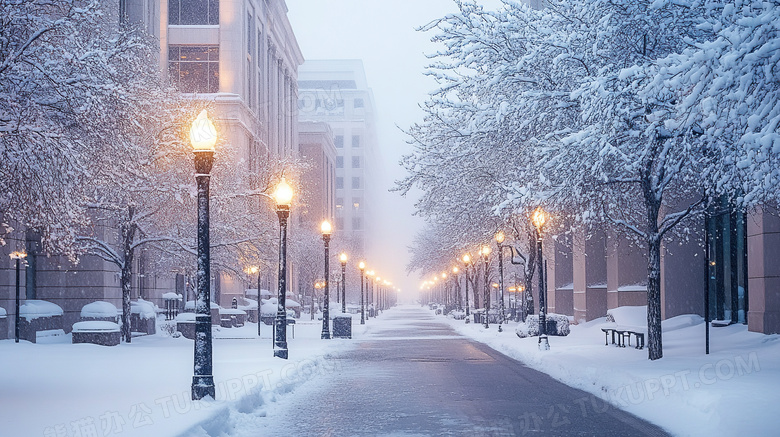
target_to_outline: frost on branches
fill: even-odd
[[[775,154],[780,153],[777,67],[778,55],[778,2],[656,1],[617,2],[604,0],[548,1],[545,8],[537,11],[519,2],[506,1],[498,11],[488,11],[471,1],[457,2],[459,11],[422,28],[436,33],[432,40],[441,45],[428,72],[441,86],[425,103],[426,119],[408,130],[415,150],[402,161],[410,175],[398,184],[404,192],[415,186],[424,191],[417,211],[437,227],[446,214],[461,218],[469,211],[492,212],[506,218],[524,215],[540,204],[554,213],[565,230],[574,225],[597,230],[607,226],[626,231],[648,249],[648,358],[662,358],[659,268],[663,239],[674,237],[680,224],[704,211],[711,200],[723,195],[748,205],[775,196],[778,175]]]

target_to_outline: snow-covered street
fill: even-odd
[[[647,361],[645,350],[604,345],[604,318],[572,327],[569,337],[550,337],[551,351],[539,352],[536,337],[518,339],[510,322],[503,331],[438,315],[416,305],[392,309],[360,326],[355,319],[353,339],[319,340],[320,322],[299,321],[287,361],[272,358],[270,331],[258,340],[255,323],[232,329],[215,329],[214,360],[217,401],[191,401],[192,341],[160,334],[135,338],[132,344],[110,348],[94,345],[70,345],[68,336],[37,344],[0,341],[0,354],[11,359],[0,361],[0,379],[5,401],[0,414],[3,436],[188,436],[255,435],[260,428],[272,435],[438,435],[468,430],[470,434],[522,435],[524,431],[558,432],[570,425],[585,432],[592,426],[625,410],[677,436],[733,435],[746,430],[752,435],[770,435],[775,419],[765,409],[780,400],[780,337],[751,333],[740,325],[713,329],[710,356],[703,354],[703,324],[697,316],[679,316],[664,323],[667,357],[658,361]],[[525,375],[521,386],[507,366],[529,367],[553,377]],[[555,379],[582,391],[577,397],[553,386]]]

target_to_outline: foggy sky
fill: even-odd
[[[370,245],[383,248],[380,253],[373,253],[368,261],[383,277],[389,277],[402,291],[402,301],[415,296],[420,282],[416,274],[406,278],[406,265],[409,258],[408,248],[416,231],[422,226],[422,219],[412,216],[414,199],[387,192],[395,180],[403,177],[406,173],[398,164],[400,157],[411,151],[405,135],[397,127],[405,129],[423,117],[418,105],[425,101],[428,92],[436,88],[436,83],[422,74],[429,60],[424,56],[435,51],[437,47],[430,42],[431,33],[414,31],[417,28],[458,9],[451,0],[287,0],[290,21],[305,59],[362,59],[369,85],[374,91],[379,147],[386,175],[382,198],[377,201],[382,209],[373,216],[381,220],[372,229],[382,229],[379,235],[369,236]]]

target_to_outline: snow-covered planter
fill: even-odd
[[[60,331],[64,328],[62,318],[63,312],[62,308],[55,304],[50,302],[39,300],[26,300],[20,307],[20,338],[35,343],[37,338],[37,333],[41,331],[49,331],[56,330]]]
[[[100,301],[96,301],[83,306],[80,315],[82,321],[97,321],[116,322],[117,320],[118,310],[114,305],[108,302]]]
[[[152,335],[156,333],[156,311],[155,307],[152,303],[139,298],[137,301],[131,302],[131,309],[130,320],[131,332],[140,332],[148,335]]]
[[[39,318],[47,318],[51,317],[62,316],[63,312],[62,308],[55,304],[47,301],[39,300],[26,300],[20,307],[20,312],[19,310],[20,317],[28,321]]]
[[[567,336],[570,332],[569,316],[552,313],[546,315],[546,334],[552,336]],[[519,324],[515,331],[518,337],[522,338],[539,335],[539,315],[529,315],[524,323]]]
[[[178,314],[175,319],[176,323],[176,327],[177,331],[181,333],[184,337],[189,339],[194,340],[195,336],[195,328],[196,314],[194,313],[188,312]]]
[[[115,346],[119,344],[121,336],[119,326],[116,322],[96,320],[78,322],[73,325],[72,336],[72,344],[87,343],[108,346]]]
[[[220,326],[227,328],[244,326],[246,322],[247,314],[245,311],[238,309],[231,309],[219,308],[220,320]]]

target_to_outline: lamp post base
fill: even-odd
[[[540,351],[545,351],[550,350],[550,347],[547,335],[540,335],[539,337],[538,346]]]
[[[215,400],[215,387],[214,383],[213,376],[209,375],[204,375],[200,376],[193,376],[192,389],[192,400],[199,400],[207,396],[211,396]]]
[[[288,350],[286,349],[275,349],[274,352],[274,357],[276,357],[284,359],[288,359]]]

